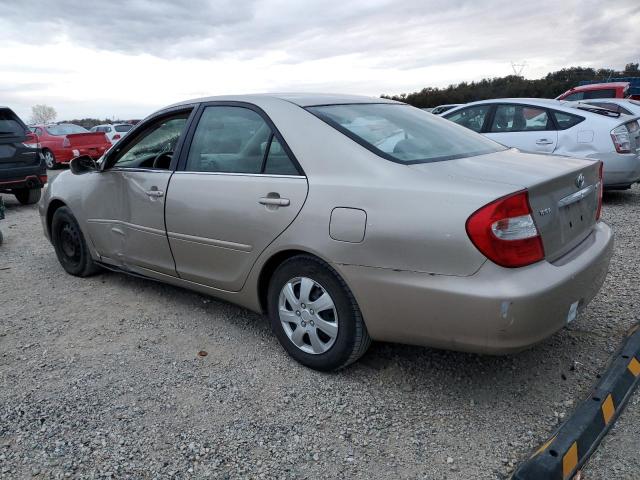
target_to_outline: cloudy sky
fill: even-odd
[[[99,1],[49,0],[0,0],[0,103],[11,106],[27,121],[31,105],[45,103],[56,107],[60,119],[79,117],[139,118],[167,104],[198,96],[256,92],[311,91],[357,93],[370,95],[393,94],[512,73],[511,62],[528,62],[523,75],[531,79],[570,65],[621,68],[628,62],[640,60],[640,2],[636,0],[535,0],[527,2],[508,0],[321,0],[103,0]]]

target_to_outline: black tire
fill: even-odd
[[[55,160],[55,156],[51,150],[47,149],[43,149],[42,154],[43,154],[46,166],[48,169],[53,170],[57,169],[59,165]]]
[[[41,196],[41,188],[36,188],[32,189],[24,188],[25,189],[14,190],[13,192],[17,200],[23,205],[31,205],[36,203],[40,200]]]
[[[268,290],[268,312],[272,328],[279,341],[286,351],[296,360],[302,364],[313,369],[323,371],[334,371],[345,367],[359,359],[366,351],[370,345],[371,341],[359,308],[353,295],[344,281],[332,267],[325,262],[315,257],[308,255],[299,255],[288,259],[279,266],[271,277]],[[338,317],[338,332],[333,344],[326,352],[314,354],[303,351],[290,340],[279,317],[279,300],[282,289],[290,280],[297,277],[307,277],[321,285],[332,298]]]
[[[60,207],[55,212],[52,219],[51,232],[52,242],[54,246],[58,260],[66,272],[74,276],[85,277],[98,273],[101,269],[92,259],[81,230],[77,221],[68,207]]]

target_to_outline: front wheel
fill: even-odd
[[[40,200],[41,196],[41,188],[29,189],[25,188],[23,189],[15,190],[13,192],[17,200],[23,205],[31,205],[36,203]]]
[[[52,241],[59,261],[66,272],[72,275],[83,277],[89,276],[98,272],[100,268],[92,259],[81,230],[77,221],[68,207],[60,207],[55,212],[53,216],[51,228]]]
[[[355,361],[365,353],[371,342],[369,335],[354,297],[345,282],[331,266],[315,257],[302,255],[290,258],[278,267],[271,279],[268,292],[268,311],[273,331],[284,348],[297,361],[315,370],[328,371],[340,369]]]

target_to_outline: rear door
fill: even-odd
[[[239,103],[211,103],[201,107],[199,120],[190,140],[190,147],[181,157],[179,170],[172,177],[166,203],[166,228],[179,276],[191,281],[230,291],[237,291],[241,289],[253,264],[262,251],[291,224],[302,207],[307,195],[307,180],[280,134],[264,112],[249,104]]]
[[[517,104],[498,104],[487,131],[486,136],[508,147],[514,147],[526,152],[543,153],[553,153],[557,145],[558,135],[549,111],[542,107]]]

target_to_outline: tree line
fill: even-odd
[[[579,67],[566,68],[555,72],[551,72],[541,79],[529,80],[520,76],[512,75],[502,77],[485,79],[474,82],[465,82],[450,85],[445,88],[426,87],[417,92],[392,96],[382,95],[382,97],[405,102],[420,108],[434,107],[438,105],[454,103],[465,103],[494,98],[512,98],[521,97],[544,98],[554,98],[571,88],[577,86],[581,81],[594,80],[605,81],[612,78],[623,77],[640,77],[640,63],[628,63],[623,71],[602,68],[598,69]]]

